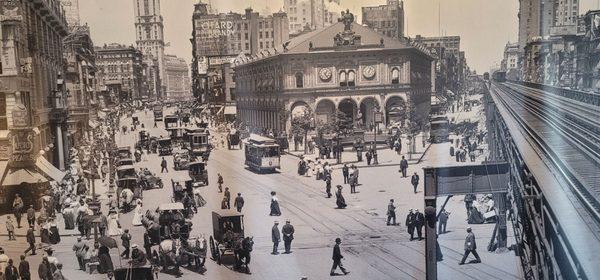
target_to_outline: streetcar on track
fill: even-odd
[[[163,121],[163,109],[162,105],[158,104],[154,105],[153,107],[154,121],[156,122]]]
[[[432,143],[440,143],[448,141],[450,132],[449,130],[450,122],[446,116],[433,116],[430,120],[430,138]]]
[[[250,168],[259,172],[268,171],[273,171],[280,168],[280,155],[281,149],[276,140],[266,137],[260,136],[252,133],[245,144],[245,164]]]

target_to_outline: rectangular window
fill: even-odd
[[[267,32],[269,31],[265,32],[265,38],[269,38],[269,32]]]
[[[4,93],[0,93],[0,130],[7,130],[8,128],[7,114],[6,101],[6,94]]]
[[[263,42],[260,42],[260,49],[264,48],[263,47]]]
[[[245,50],[249,50],[249,43],[245,43]]]
[[[241,33],[238,33],[237,35],[237,39],[240,40],[241,40]]]
[[[263,37],[263,32],[259,32],[259,39],[262,39]]]
[[[245,37],[244,35],[245,40],[248,40],[248,36],[249,38],[248,33],[245,33]]]

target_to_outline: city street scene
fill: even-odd
[[[598,279],[600,243],[600,0],[0,0],[0,280],[149,279],[275,279],[292,280],[352,279],[361,280],[435,279],[478,280]]]

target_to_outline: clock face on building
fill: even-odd
[[[375,77],[375,72],[376,72],[374,67],[372,66],[365,66],[363,69],[363,76],[367,79],[371,79]]]
[[[319,78],[323,81],[329,81],[331,78],[332,77],[332,73],[330,69],[328,68],[321,68],[319,71]]]

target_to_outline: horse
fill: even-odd
[[[194,262],[196,270],[204,266],[206,260],[207,248],[207,240],[203,237],[197,237],[193,238],[187,240],[183,242],[183,253],[187,258],[188,268],[192,266],[191,263]]]
[[[134,193],[129,189],[123,189],[120,194],[121,203],[121,207],[125,212],[129,212],[130,211],[132,207],[131,207],[134,202]]]
[[[176,275],[181,275],[182,273],[180,271],[179,266],[181,259],[181,246],[180,242],[176,239],[166,239],[159,244],[160,262],[163,268],[163,272],[168,273],[172,273]]]
[[[246,237],[244,238],[240,238],[234,245],[234,253],[236,257],[236,261],[235,268],[241,270],[243,264],[245,268],[245,273],[250,274],[249,264],[251,260],[251,253],[253,249],[253,237]]]

